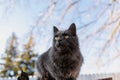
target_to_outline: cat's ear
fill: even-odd
[[[76,27],[75,23],[72,23],[69,28],[68,30],[75,36],[76,34]]]
[[[54,34],[58,32],[59,31],[57,27],[55,25],[53,28]]]

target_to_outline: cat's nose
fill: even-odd
[[[59,40],[56,42],[56,46],[59,47],[60,47],[61,43],[61,40]]]
[[[60,44],[62,40],[61,39],[57,41],[59,42]]]
[[[62,40],[60,38],[58,41],[60,45],[62,41]]]
[[[62,42],[62,40],[58,40],[57,46],[60,46]]]

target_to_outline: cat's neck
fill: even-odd
[[[68,49],[62,50],[58,50],[53,47],[52,50],[54,53],[54,54],[63,55],[73,55],[71,54],[79,52],[79,48],[76,48],[72,50]]]

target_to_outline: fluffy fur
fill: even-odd
[[[69,28],[70,29],[64,30],[66,31],[61,31],[56,27],[53,28],[54,35],[53,36],[53,44],[51,48],[41,55],[38,59],[36,63],[36,67],[38,71],[39,75],[39,79],[37,80],[76,80],[77,76],[78,76],[83,62],[83,58],[79,48],[79,44],[78,39],[76,32],[76,27],[74,23],[72,23]]]

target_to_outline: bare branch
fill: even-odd
[[[5,13],[6,15],[4,16],[7,16],[12,12],[14,7],[15,7],[15,0],[9,0],[9,4],[6,9]]]
[[[112,18],[112,21],[111,18],[113,17],[110,17],[106,20],[107,22],[105,22],[103,26],[101,27],[96,31],[92,33],[85,37],[87,38],[84,39],[87,39],[92,36],[102,31],[104,31],[107,27],[111,27],[109,26],[113,24],[116,22],[120,19],[120,16],[118,16],[114,21]],[[111,21],[107,24],[107,23],[109,20],[111,20]],[[113,10],[111,13],[111,16],[112,16]]]
[[[120,54],[117,54],[117,55],[113,57],[110,59],[109,59],[104,63],[101,65],[104,66],[110,64],[111,62],[119,58],[120,58]],[[109,63],[108,64],[108,62],[109,62]]]
[[[116,38],[115,43],[118,43],[118,41],[120,34],[120,28],[119,28],[117,37]]]
[[[113,28],[111,33],[109,37],[108,38],[108,39],[102,48],[100,52],[99,50],[99,57],[101,57],[101,56],[106,49],[107,47],[108,49],[108,47],[112,41],[115,34],[119,27],[120,23],[118,22],[117,26]]]
[[[57,5],[58,0],[54,1],[56,2],[51,2],[53,3],[49,5],[46,12],[44,13],[41,14],[43,15],[38,16],[38,20],[37,18],[36,23],[31,27],[33,27],[31,32],[32,34],[37,25],[40,25],[41,27],[45,25],[45,23],[47,20],[52,14],[54,10],[56,3]]]
[[[75,4],[79,3],[80,0],[76,0],[78,1],[75,1],[69,4],[64,11],[60,17],[59,21],[58,22],[58,26],[61,24],[64,17],[67,13]]]
[[[96,18],[96,19],[84,25],[79,28],[78,29],[78,30],[89,26],[90,25],[98,21],[105,13],[110,6],[108,4],[105,9],[104,7],[104,11],[103,9],[102,11]]]
[[[109,40],[113,39],[113,37],[117,31],[120,25],[120,22],[118,22],[117,26],[114,28],[113,29],[110,35]]]

